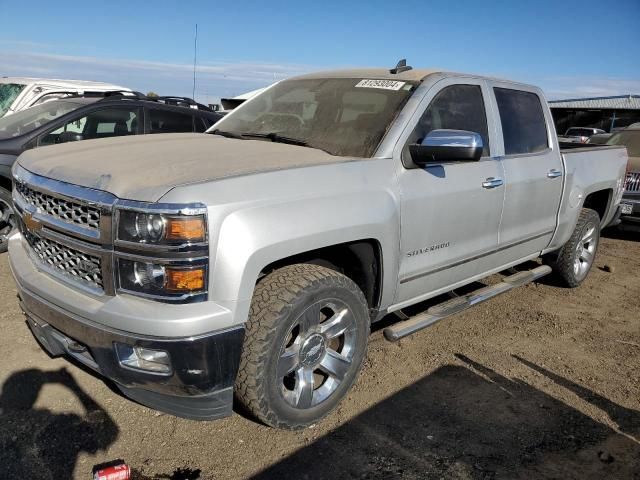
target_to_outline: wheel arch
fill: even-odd
[[[610,189],[605,189],[594,191],[586,195],[585,199],[583,203],[583,208],[588,208],[594,210],[599,216],[602,224],[607,216],[613,196],[613,190],[609,188]]]
[[[264,276],[275,270],[289,265],[303,263],[314,264],[333,269],[343,274],[355,282],[362,291],[367,301],[372,319],[376,317],[379,310],[382,292],[382,271],[383,267],[382,254],[382,246],[378,240],[371,238],[332,245],[299,253],[273,262],[262,269],[258,281]]]

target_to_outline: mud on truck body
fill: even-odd
[[[80,142],[28,151],[14,164],[14,197],[21,228],[9,241],[10,263],[30,328],[49,354],[70,356],[115,382],[125,395],[147,406],[187,418],[212,419],[231,414],[234,397],[262,422],[279,428],[299,428],[317,422],[339,403],[356,379],[365,354],[371,324],[396,311],[531,260],[544,259],[539,266],[506,277],[497,285],[460,297],[387,327],[385,337],[397,340],[480,301],[554,271],[567,286],[579,286],[593,264],[601,228],[614,218],[622,193],[626,161],[625,148],[599,147],[560,151],[547,103],[537,87],[471,75],[412,69],[401,64],[397,68],[322,72],[279,82],[237,108],[205,134],[173,134]]]

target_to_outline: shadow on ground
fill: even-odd
[[[632,436],[640,434],[640,412],[625,408],[532,362],[516,357],[523,364],[607,413],[620,428],[616,431],[526,383],[499,375],[494,371],[461,355],[457,355],[460,363],[443,367],[373,407],[346,424],[257,475],[256,479],[274,479],[395,478],[416,479],[445,478],[449,479],[534,478],[589,479],[616,478],[640,479],[640,445]]]
[[[640,241],[640,225],[634,225],[623,224],[616,227],[612,227],[602,230],[601,235],[603,237],[614,239],[630,241],[634,241],[635,242]]]
[[[3,385],[0,397],[0,477],[11,479],[49,479],[54,480],[71,479],[79,454],[83,452],[93,454],[107,449],[118,437],[119,429],[113,420],[76,382],[65,368],[55,371],[44,371],[36,369],[30,369],[17,372],[10,376]],[[48,384],[59,384],[66,388],[76,396],[85,411],[84,416],[73,413],[54,413],[47,409],[34,408],[43,387]]]

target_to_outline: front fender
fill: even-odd
[[[395,291],[397,275],[399,235],[399,212],[395,198],[391,193],[378,191],[361,192],[321,198],[314,197],[238,210],[226,216],[220,225],[211,283],[211,299],[219,303],[238,302],[234,306],[236,323],[243,323],[247,319],[250,302],[256,282],[262,270],[271,263],[291,256],[324,247],[364,239],[374,239],[381,245],[383,266],[382,305],[391,303]]]

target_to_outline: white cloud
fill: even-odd
[[[9,52],[0,50],[0,74],[10,76],[39,76],[57,78],[70,78],[110,82],[145,92],[152,90],[161,94],[191,96],[193,81],[193,65],[187,64],[124,59],[104,58],[29,52]],[[201,101],[213,101],[221,97],[234,96],[258,88],[266,86],[278,80],[318,69],[307,65],[276,64],[255,62],[204,62],[197,67],[196,97]]]
[[[634,94],[640,94],[640,79],[633,79],[598,77],[552,77],[540,80],[540,85],[549,99],[561,99],[591,97],[612,96]]]

